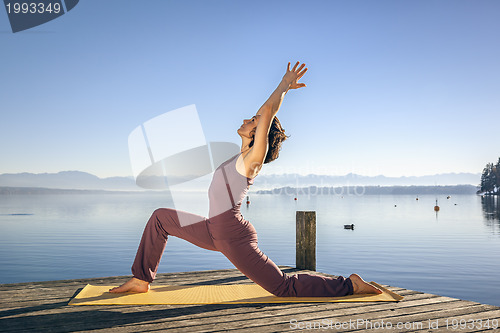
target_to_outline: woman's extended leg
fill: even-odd
[[[357,293],[380,293],[378,289],[368,284],[355,274],[348,278],[341,277],[335,278],[304,273],[293,275],[288,275],[280,270],[273,261],[268,258],[258,247],[257,234],[251,231],[254,227],[249,227],[248,237],[221,241],[215,241],[217,248],[246,276],[274,295],[282,297],[327,297],[342,296]]]
[[[129,291],[144,292],[148,290],[149,285],[154,279],[169,235],[184,239],[200,247],[210,250],[217,251],[214,245],[213,241],[206,224],[206,218],[184,212],[166,208],[162,208],[154,211],[145,228],[140,243],[132,268],[132,273],[134,277],[126,283],[119,287],[111,289],[110,292],[116,293]],[[202,222],[195,223],[182,227],[179,222],[180,218],[184,221],[191,219]]]

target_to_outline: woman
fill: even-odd
[[[370,293],[381,293],[382,291],[366,282],[358,274],[353,274],[348,278],[341,277],[335,278],[306,274],[298,274],[290,276],[284,273],[263,253],[258,249],[257,234],[251,223],[243,219],[240,210],[241,204],[250,186],[264,164],[275,160],[278,156],[282,141],[287,138],[276,116],[287,90],[302,88],[306,84],[297,82],[307,71],[304,64],[297,62],[291,70],[288,62],[287,71],[276,89],[253,117],[245,120],[237,132],[241,138],[241,152],[218,167],[214,174],[209,190],[209,219],[170,209],[156,209],[145,228],[132,269],[134,277],[119,287],[110,289],[111,293],[132,292],[147,292],[154,278],[169,235],[179,237],[205,249],[222,252],[244,275],[274,295],[284,297],[342,296],[351,294]],[[185,226],[180,225],[179,216],[186,219],[197,218],[200,222]]]

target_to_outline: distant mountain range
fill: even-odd
[[[463,173],[451,173],[414,177],[395,177],[377,176],[373,177],[357,175],[352,173],[344,176],[308,175],[287,174],[281,175],[268,175],[262,174],[258,176],[253,187],[254,190],[266,190],[290,186],[296,188],[314,186],[322,187],[335,186],[407,186],[414,185],[425,186],[448,185],[479,185],[481,174]],[[0,187],[24,187],[58,189],[100,190],[117,191],[139,191],[143,189],[136,185],[133,177],[117,177],[101,178],[85,172],[75,171],[64,171],[56,173],[43,173],[37,174],[29,173],[7,174],[0,174]]]
[[[330,187],[322,187],[312,186],[299,188],[289,187],[275,188],[271,190],[260,190],[256,192],[259,194],[268,194],[294,196],[307,195],[305,196],[314,195],[312,196],[321,195],[353,196],[369,195],[418,195],[439,194],[445,195],[466,194],[476,194],[478,190],[477,186],[471,185],[457,185],[435,186],[418,186],[414,185],[408,186],[403,186],[399,185],[393,186],[364,186],[358,186]]]
[[[112,190],[134,191],[143,190],[136,185],[133,177],[118,177],[100,178],[89,173],[77,171],[64,171],[56,173],[42,173],[38,174],[28,173],[6,174],[0,174],[0,186],[5,187],[34,187],[58,189],[105,190]]]
[[[465,173],[449,173],[423,176],[401,177],[387,177],[382,175],[376,176],[364,176],[350,173],[343,176],[315,175],[313,174],[304,176],[295,174],[273,175],[259,175],[258,185],[259,189],[270,189],[288,186],[297,188],[301,187],[316,186],[322,187],[335,186],[413,186],[459,185],[479,185],[481,174]]]

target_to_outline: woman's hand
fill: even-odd
[[[307,68],[304,68],[305,64],[304,63],[299,66],[301,67],[298,67],[299,63],[298,61],[290,71],[290,62],[289,62],[287,67],[287,71],[283,77],[283,81],[289,86],[289,89],[295,89],[307,86],[303,83],[298,83],[297,81],[307,72]]]

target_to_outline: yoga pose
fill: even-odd
[[[304,64],[297,62],[291,70],[289,62],[286,72],[277,88],[251,119],[246,119],[237,131],[242,141],[240,153],[220,165],[214,173],[209,190],[209,217],[205,218],[185,212],[164,208],[158,209],[153,213],[146,226],[132,268],[133,278],[119,287],[110,289],[111,293],[132,292],[147,292],[156,275],[158,266],[169,236],[179,237],[205,249],[221,252],[246,276],[272,294],[283,297],[315,297],[342,296],[351,294],[374,293],[383,293],[379,289],[366,282],[358,274],[353,274],[348,278],[341,277],[336,278],[320,276],[306,273],[293,275],[288,275],[280,270],[258,247],[257,234],[252,224],[244,219],[240,211],[241,204],[250,186],[261,169],[262,165],[278,158],[281,143],[287,138],[276,115],[288,90],[302,88],[306,84],[297,82],[307,71]],[[180,217],[187,220],[196,218],[198,222],[184,227],[179,224]]]

